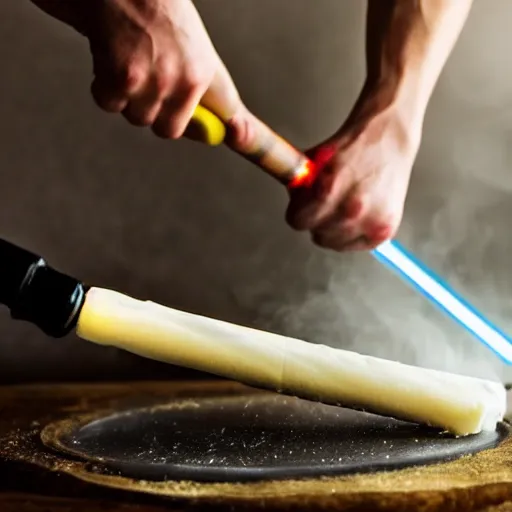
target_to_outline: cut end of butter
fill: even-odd
[[[496,428],[498,423],[504,420],[507,410],[507,393],[505,388],[501,383],[483,380],[482,379],[481,384],[487,391],[483,401],[481,413],[479,415],[480,417],[476,427],[472,432],[467,432],[467,434],[476,433],[483,431],[494,431]]]
[[[78,322],[77,335],[92,342],[113,346],[149,358],[217,375],[265,389],[282,390],[289,394],[307,399],[356,408],[407,421],[426,424],[443,429],[460,436],[495,430],[498,422],[502,421],[506,411],[506,390],[500,383],[422,368],[302,341],[168,308],[149,302],[140,301],[115,292],[93,287],[88,293]]]

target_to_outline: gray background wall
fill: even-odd
[[[283,189],[226,149],[211,150],[188,142],[164,142],[96,109],[88,92],[92,72],[86,44],[74,32],[46,17],[26,1],[0,1],[0,235],[43,254],[52,264],[89,282],[187,310],[401,361],[474,375],[505,379],[511,376],[494,357],[368,255],[337,255],[312,247],[307,238],[289,230],[282,220],[287,198]],[[426,121],[424,139],[411,184],[400,240],[508,331],[512,333],[509,218],[512,212],[512,72],[510,64],[512,5],[508,0],[479,0],[475,4],[468,23],[435,92]],[[248,105],[277,130],[303,148],[317,143],[337,128],[353,103],[363,76],[363,38],[365,2],[322,0],[203,0],[197,2],[214,41],[233,74]],[[175,369],[113,350],[92,346],[71,337],[58,341],[47,339],[30,326],[11,322],[5,310],[0,311],[0,379],[4,382],[27,380],[144,378],[179,375]]]

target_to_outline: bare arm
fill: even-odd
[[[436,82],[458,38],[466,20],[473,0],[368,0],[366,47],[367,77],[361,98],[363,102],[373,97],[384,106],[395,105],[407,119],[414,119],[416,123],[421,123]]]
[[[183,135],[199,102],[209,98],[209,102],[220,109],[231,102],[237,107],[241,102],[236,87],[217,53],[192,0],[30,0],[37,6],[51,16],[73,27],[88,38],[93,60],[94,76],[92,93],[99,107],[109,112],[122,113],[130,123],[140,126],[150,126],[157,135],[164,138],[178,138]]]
[[[314,241],[322,246],[337,250],[358,249],[369,249],[394,236],[400,224],[411,171],[419,146],[424,116],[434,87],[468,16],[472,0],[368,0],[366,50],[367,76],[358,100],[347,119],[335,135],[313,149],[311,155],[320,155],[324,165],[316,184],[311,190],[292,195],[287,217],[293,228],[311,230]]]

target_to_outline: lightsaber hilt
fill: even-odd
[[[235,122],[224,122],[209,110],[199,105],[194,112],[192,119],[194,130],[194,138],[209,145],[214,146],[224,143],[243,157],[256,165],[282,184],[288,187],[299,185],[311,174],[313,164],[302,152],[276,133],[267,125],[248,112],[244,112],[244,118]]]
[[[58,271],[49,266],[42,257],[4,240],[0,240],[0,303],[7,306],[13,319],[27,321],[37,326],[47,335],[56,338],[63,337],[75,328],[80,312],[85,300],[86,288],[82,282]]]

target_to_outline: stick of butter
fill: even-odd
[[[506,390],[500,383],[417,367],[294,339],[168,308],[151,302],[137,300],[113,291],[97,288],[90,288],[78,322],[77,333],[83,339],[100,344],[114,346],[144,357],[214,374],[257,387],[274,390],[307,399],[347,407],[441,428],[457,435],[475,434],[483,430],[494,430],[498,422],[502,420],[506,409]]]

